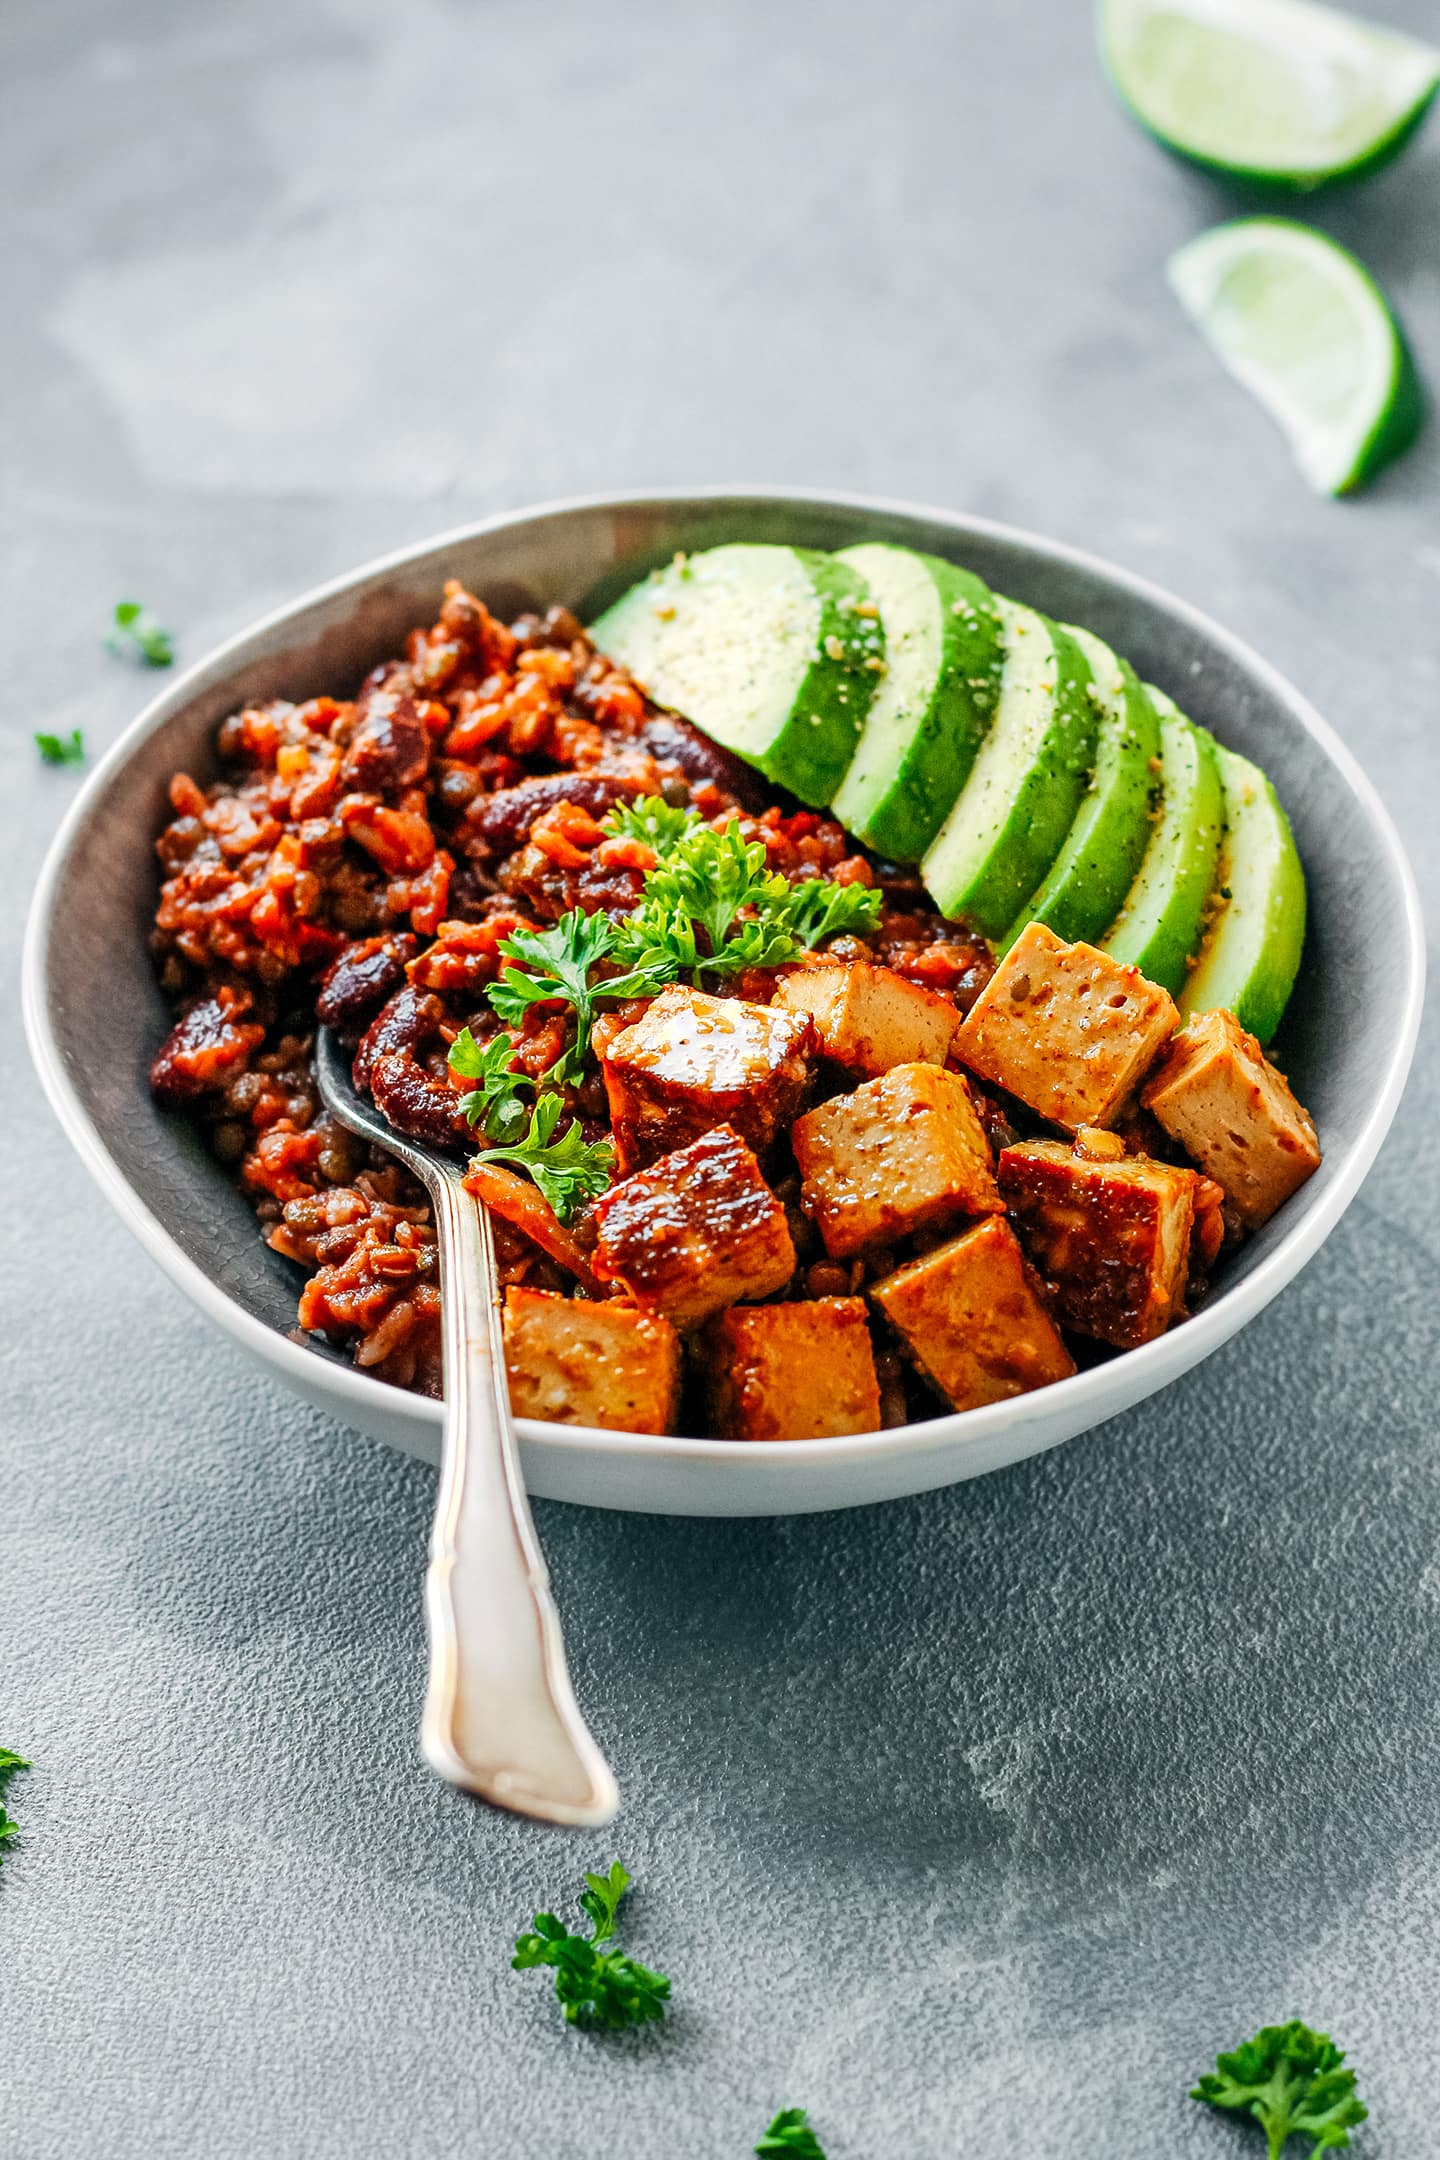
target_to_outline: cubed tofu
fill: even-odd
[[[993,1174],[990,1150],[965,1078],[931,1064],[909,1064],[821,1105],[796,1121],[791,1137],[802,1179],[801,1205],[818,1225],[828,1253],[837,1259],[955,1217],[998,1211],[1003,1205]]]
[[[503,1327],[511,1406],[515,1415],[558,1423],[660,1434],[673,1432],[678,1408],[681,1371],[679,1338],[670,1323],[620,1303],[588,1302],[518,1286],[507,1291]]]
[[[1076,1367],[1049,1313],[1040,1285],[1007,1221],[992,1215],[873,1285],[872,1295],[926,1376],[956,1410],[966,1410],[1040,1388],[1071,1375]]]
[[[891,969],[860,960],[850,962],[823,957],[797,968],[777,982],[772,1008],[812,1017],[825,1055],[848,1072],[867,1079],[877,1077],[904,1063],[943,1065],[960,1020],[957,1009],[948,999],[909,981]]]
[[[1125,1349],[1160,1336],[1183,1311],[1198,1180],[1196,1172],[1145,1159],[1096,1160],[1055,1141],[1014,1145],[1001,1151],[998,1169],[1000,1189],[1023,1246],[1049,1288],[1063,1324],[1077,1332]]]
[[[606,1043],[602,1063],[618,1160],[622,1174],[650,1163],[716,1126],[726,1124],[762,1156],[801,1107],[818,1043],[809,1017],[673,985],[655,999],[640,1018]]]
[[[1216,1010],[1194,1018],[1175,1038],[1142,1099],[1163,1128],[1222,1189],[1245,1226],[1257,1229],[1320,1166],[1321,1153],[1314,1124],[1280,1072],[1267,1060],[1259,1043],[1229,1011]]]
[[[730,1127],[720,1126],[612,1187],[594,1211],[598,1232],[592,1263],[597,1279],[621,1283],[643,1310],[663,1313],[678,1327],[692,1327],[733,1302],[766,1297],[785,1285],[795,1271],[796,1255],[783,1206],[765,1182],[753,1152]]]
[[[835,1297],[808,1302],[732,1309],[713,1321],[702,1340],[712,1424],[719,1436],[738,1440],[790,1440],[872,1432],[880,1426],[880,1398],[865,1305],[859,1298]]]
[[[1073,1131],[1082,1125],[1107,1126],[1123,1111],[1178,1023],[1178,1011],[1166,990],[1084,942],[1067,945],[1042,924],[1031,923],[1010,950],[956,1032],[955,1054],[969,1069],[996,1084],[1048,1121]]]

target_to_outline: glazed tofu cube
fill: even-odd
[[[651,1162],[724,1123],[762,1155],[798,1111],[808,1085],[816,1039],[808,1017],[672,985],[650,1004],[641,1018],[606,1043],[602,1062],[619,1165],[622,1174]]]
[[[670,1323],[619,1303],[588,1302],[518,1286],[506,1292],[503,1331],[512,1410],[516,1415],[558,1423],[660,1434],[673,1432],[678,1407],[681,1370],[679,1340]]]
[[[712,1422],[717,1435],[738,1440],[792,1440],[876,1431],[880,1423],[880,1399],[865,1305],[858,1298],[836,1297],[809,1302],[731,1309],[713,1322],[703,1338]]]
[[[950,1001],[905,979],[893,970],[863,961],[820,959],[796,969],[778,981],[771,1008],[809,1015],[814,1023],[825,1055],[849,1072],[867,1080],[908,1062],[943,1065],[959,1022],[959,1013]]]
[[[1267,1060],[1259,1043],[1229,1011],[1219,1010],[1196,1017],[1175,1038],[1142,1099],[1164,1129],[1222,1189],[1245,1226],[1259,1228],[1320,1165],[1321,1155],[1315,1127],[1281,1073]]]
[[[1076,1368],[1047,1308],[1041,1288],[1008,1222],[992,1215],[873,1285],[873,1296],[923,1372],[956,1410],[966,1410],[1034,1390],[1071,1375]]]
[[[1048,1121],[1073,1131],[1081,1125],[1108,1126],[1124,1109],[1178,1022],[1178,1012],[1167,991],[1083,942],[1068,946],[1043,925],[1030,924],[1011,949],[957,1031],[955,1053],[968,1068],[1002,1088]]]
[[[1145,1159],[1097,1160],[1055,1142],[1034,1142],[1004,1148],[999,1159],[999,1187],[1025,1250],[1050,1289],[1062,1323],[1078,1332],[1125,1349],[1158,1337],[1182,1313],[1198,1179],[1195,1172]]]
[[[964,1077],[930,1064],[908,1064],[808,1112],[793,1126],[792,1143],[802,1176],[801,1205],[817,1223],[829,1255],[839,1259],[953,1217],[999,1211],[1003,1205],[993,1175],[989,1146]]]
[[[680,1328],[696,1325],[731,1303],[768,1296],[788,1282],[797,1263],[784,1208],[767,1185],[752,1151],[730,1127],[720,1126],[613,1187],[595,1208],[598,1236],[591,1265],[598,1280],[621,1283],[644,1311],[663,1313]]]

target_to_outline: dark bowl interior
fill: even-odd
[[[448,537],[324,591],[235,641],[166,692],[90,786],[64,841],[47,919],[36,925],[36,984],[57,1048],[96,1137],[131,1187],[178,1246],[234,1299],[274,1330],[292,1331],[297,1274],[260,1241],[252,1213],[184,1120],[157,1111],[146,1088],[147,1065],[168,1024],[146,946],[158,881],[150,841],[165,817],[165,784],[177,767],[210,776],[215,723],[246,700],[351,692],[369,666],[398,649],[408,629],[432,617],[446,576],[457,576],[502,614],[559,601],[592,615],[636,575],[684,550],[736,539],[772,539],[830,549],[873,538],[892,539],[962,561],[999,590],[1097,632],[1194,717],[1269,771],[1292,818],[1307,872],[1311,909],[1303,973],[1273,1052],[1318,1120],[1326,1162],[1300,1199],[1247,1247],[1216,1290],[1243,1278],[1349,1165],[1375,1110],[1378,1074],[1406,1056],[1416,968],[1405,867],[1387,822],[1343,751],[1317,727],[1302,699],[1244,648],[1159,592],[1076,553],[972,521],[818,498],[713,497],[644,500],[547,511]]]

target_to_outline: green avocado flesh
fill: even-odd
[[[1288,821],[1269,781],[1257,766],[1220,746],[1093,634],[993,594],[976,575],[936,557],[879,541],[838,552],[738,543],[676,559],[629,590],[591,627],[596,643],[665,704],[809,805],[828,809],[877,856],[916,864],[937,909],[1007,949],[1027,923],[1039,920],[1066,941],[1096,943],[1172,993],[1186,1017],[1223,1006],[1264,1043],[1278,1026],[1300,964],[1306,922],[1306,886]]]
[[[936,905],[945,916],[964,918],[987,937],[1002,939],[1024,902],[1046,876],[1065,841],[1085,791],[1095,743],[1097,720],[1088,663],[1072,636],[1032,610],[996,597],[1005,646],[1000,691],[991,724],[966,782],[922,863],[922,877]]]
[[[1095,941],[1114,920],[1138,871],[1151,835],[1150,811],[1159,794],[1160,725],[1155,710],[1129,665],[1089,631],[1066,625],[1089,665],[1098,717],[1093,774],[1068,835],[1047,877],[1017,917],[1002,943],[1007,948],[1030,921],[1040,921],[1065,941]]]
[[[1164,693],[1146,685],[1160,721],[1163,796],[1142,863],[1117,918],[1102,942],[1103,949],[1179,997],[1201,945],[1208,909],[1215,886],[1223,823],[1223,802],[1216,744],[1206,731],[1187,720]]]
[[[1220,857],[1219,900],[1199,961],[1186,984],[1181,1003],[1182,1017],[1224,1007],[1263,1043],[1269,1041],[1282,1016],[1300,964],[1306,924],[1306,886],[1289,822],[1266,774],[1239,754],[1217,746],[1225,825]]]
[[[626,592],[592,627],[598,646],[631,671],[657,701],[684,715],[717,741],[813,806],[827,807],[847,771],[885,664],[884,634],[878,609],[861,577],[848,564],[814,550],[736,543],[676,560]]]
[[[1001,632],[993,596],[979,578],[940,559],[877,542],[842,551],[835,559],[861,575],[879,606],[884,630],[886,665],[848,771],[830,805],[836,818],[878,853],[896,862],[919,862],[963,785],[988,727],[998,693],[1001,665]]]

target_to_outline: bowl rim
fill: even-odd
[[[1068,1432],[1088,1430],[1116,1412],[1114,1374],[1121,1367],[1135,1379],[1126,1399],[1140,1401],[1208,1355],[1269,1303],[1313,1256],[1353,1200],[1394,1119],[1413,1058],[1424,996],[1426,948],[1416,881],[1393,821],[1356,757],[1298,688],[1244,641],[1201,610],[1149,579],[1085,549],[1001,521],[892,497],[776,484],[711,484],[620,493],[601,491],[543,501],[475,519],[391,551],[315,586],[230,636],[171,679],[125,728],[87,777],[47,850],[30,906],[22,954],[22,1010],[33,1061],[60,1126],[111,1205],[148,1254],[211,1321],[300,1392],[365,1426],[382,1390],[388,1417],[439,1437],[442,1403],[410,1393],[276,1330],[240,1305],[179,1246],[119,1168],[69,1076],[52,1026],[49,936],[56,892],[73,848],[112,775],[227,665],[242,666],[254,642],[334,599],[429,557],[516,526],[577,513],[662,511],[703,502],[790,504],[919,521],[1018,547],[1095,577],[1180,620],[1248,672],[1287,708],[1341,775],[1371,823],[1400,887],[1403,972],[1401,1012],[1363,1123],[1338,1174],[1284,1232],[1259,1265],[1166,1335],[1032,1395],[860,1435],[743,1444],[745,1461],[778,1473],[911,1455],[979,1453],[1003,1429],[1069,1405]],[[664,1436],[519,1419],[521,1437],[556,1453],[684,1463],[736,1462],[734,1441],[688,1436]],[[1074,1415],[1093,1400],[1095,1416]]]

